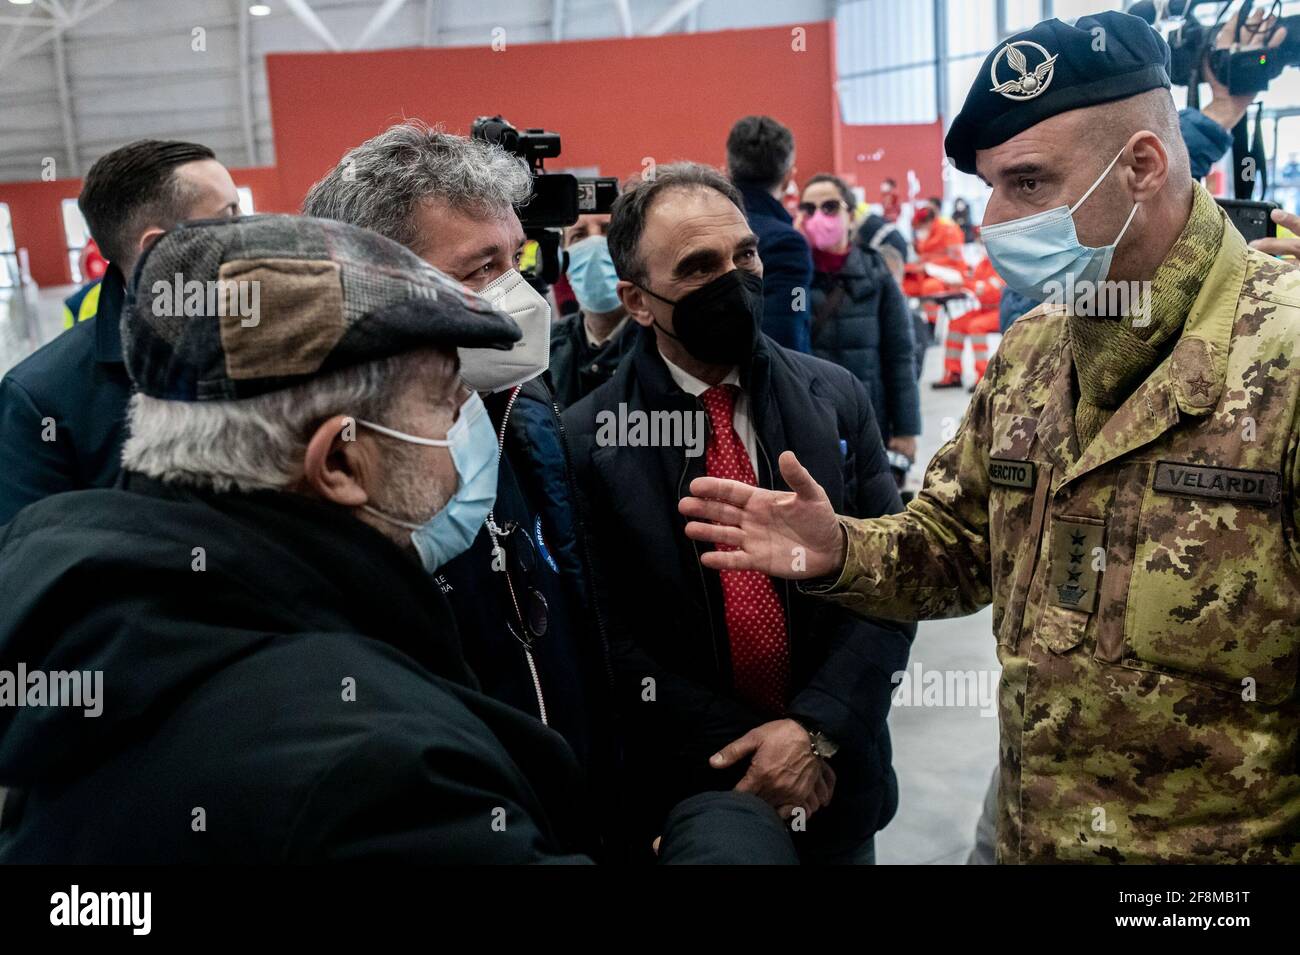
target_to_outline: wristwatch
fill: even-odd
[[[828,759],[834,756],[838,750],[838,745],[820,731],[809,732],[812,753],[816,756],[824,759]]]

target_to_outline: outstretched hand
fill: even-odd
[[[730,480],[710,477],[697,478],[690,484],[691,495],[679,501],[679,512],[691,519],[684,530],[689,538],[717,545],[719,549],[702,554],[703,565],[718,570],[753,570],[784,579],[807,579],[839,573],[845,558],[844,535],[827,494],[791,451],[785,451],[778,460],[781,473],[791,492],[772,491]]]

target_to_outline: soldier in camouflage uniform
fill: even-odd
[[[681,504],[689,536],[728,547],[704,556],[707,566],[810,579],[801,586],[858,613],[893,619],[924,619],[969,614],[989,604],[1003,672],[1000,695],[1001,763],[998,856],[1000,862],[1300,862],[1300,709],[1296,697],[1300,648],[1300,388],[1300,270],[1250,248],[1174,156],[1166,188],[1191,194],[1176,240],[1145,276],[1153,303],[1147,314],[1085,316],[1077,300],[1038,308],[1012,326],[958,429],[929,466],[925,489],[903,514],[867,521],[834,518],[825,496],[791,455],[780,462],[790,492],[764,491],[706,477]],[[1052,117],[1079,108],[1080,89],[1109,102],[1168,95],[1149,73],[1126,88],[1117,76],[1133,77],[1166,49],[1153,32],[1123,14],[1102,14],[1069,27],[1054,20],[1026,32],[1018,94],[1049,56],[1065,95],[1018,120],[987,81],[1020,38],[992,53],[946,143],[959,168],[988,172],[993,149],[1021,134],[1050,138]],[[1111,49],[1099,66],[1080,53],[1101,25]],[[1125,155],[1119,181],[1140,190],[1142,160]],[[989,243],[995,264],[1013,274],[1022,264]],[[1082,150],[1077,162],[1098,165],[1106,157]]]

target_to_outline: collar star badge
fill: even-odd
[[[1214,382],[1206,378],[1201,374],[1198,373],[1197,377],[1192,379],[1188,379],[1187,383],[1192,394],[1201,395],[1208,397]]]
[[[1024,40],[1006,44],[993,59],[990,69],[990,74],[993,85],[991,91],[1017,101],[1026,101],[1041,95],[1050,85],[1054,77],[1054,66],[1058,55],[1052,55],[1042,46],[1032,41]],[[1004,60],[1015,76],[1006,80],[999,79],[998,70]],[[1042,60],[1031,71],[1025,50],[1033,53]]]

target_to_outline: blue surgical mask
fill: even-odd
[[[1122,149],[1101,175],[1074,206],[1062,206],[1037,214],[983,227],[981,237],[992,265],[1010,288],[1031,300],[1043,302],[1054,294],[1053,283],[1059,283],[1060,294],[1084,283],[1099,283],[1106,280],[1114,253],[1132,221],[1140,203],[1136,203],[1115,241],[1109,245],[1095,248],[1082,245],[1078,239],[1073,215],[1108,175],[1122,154]]]
[[[604,236],[590,236],[568,247],[569,262],[567,272],[569,283],[580,306],[587,314],[603,314],[615,311],[622,306],[616,289],[618,277]]]
[[[477,393],[473,391],[461,407],[456,421],[447,433],[446,439],[432,439],[409,435],[359,418],[357,423],[373,431],[405,442],[427,446],[449,448],[458,479],[457,489],[445,506],[424,523],[412,523],[389,516],[367,505],[362,506],[367,512],[388,522],[412,530],[411,538],[426,571],[432,574],[452,559],[469,549],[495,503],[499,457],[498,441],[486,409]]]

